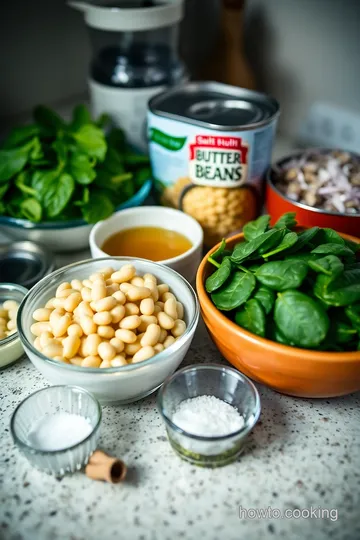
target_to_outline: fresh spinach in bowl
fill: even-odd
[[[118,206],[133,196],[151,175],[148,156],[136,154],[127,143],[123,130],[109,127],[109,120],[105,115],[94,123],[85,105],[80,105],[74,108],[71,122],[66,122],[53,111],[43,106],[36,107],[33,114],[35,123],[13,129],[3,143],[0,152],[0,214],[35,222],[82,219],[89,223],[95,223],[110,216]]]
[[[356,257],[360,245],[346,240],[332,229],[315,227],[299,232],[291,230],[296,226],[295,213],[287,213],[282,216],[274,226],[270,227],[270,216],[262,216],[244,226],[244,241],[237,244],[231,252],[227,251],[225,239],[207,260],[217,269],[206,279],[205,287],[214,305],[238,325],[255,334],[289,346],[335,352],[360,350],[360,264]]]

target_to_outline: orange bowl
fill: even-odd
[[[304,151],[300,153],[296,153],[279,161],[268,170],[266,188],[266,205],[267,211],[271,216],[271,224],[274,224],[285,212],[296,212],[296,218],[300,226],[310,227],[315,226],[331,228],[341,233],[356,235],[360,235],[360,214],[354,214],[330,212],[309,206],[292,200],[288,198],[277,189],[276,184],[276,171],[282,168],[287,161],[300,158],[304,155]],[[325,149],[321,149],[320,152],[329,152]]]
[[[266,385],[281,393],[300,397],[325,398],[345,395],[360,390],[360,351],[339,353],[314,351],[287,346],[255,335],[238,326],[217,309],[209,297],[203,284],[213,270],[213,266],[206,260],[217,249],[218,245],[212,248],[203,259],[197,272],[196,285],[203,318],[212,339],[223,356],[234,366],[249,377],[258,382]],[[243,239],[243,234],[237,234],[226,241],[227,247],[230,248]],[[342,233],[343,238],[359,243],[359,239]]]

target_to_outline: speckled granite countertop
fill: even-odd
[[[327,539],[355,540],[360,538],[359,504],[360,492],[359,448],[360,444],[360,394],[329,400],[305,400],[286,397],[259,386],[262,400],[262,413],[260,421],[250,439],[248,450],[236,463],[221,469],[209,470],[194,467],[180,460],[173,452],[166,439],[164,426],[157,411],[154,396],[124,407],[104,407],[101,445],[104,450],[124,458],[129,467],[128,481],[120,485],[107,485],[89,480],[81,473],[58,480],[32,469],[13,445],[9,431],[10,414],[21,400],[47,383],[28,360],[24,360],[0,373],[0,540],[101,540],[115,539],[138,540],[225,540],[283,538],[287,540],[308,539],[320,540]],[[329,518],[263,518],[240,515],[240,508],[266,511],[270,506],[274,512],[297,509],[318,510],[319,506],[332,511]],[[222,362],[201,325],[184,364],[208,361]]]

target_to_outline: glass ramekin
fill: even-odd
[[[67,473],[72,473],[80,469],[88,462],[89,458],[96,449],[100,433],[100,427],[102,415],[101,406],[94,396],[82,388],[74,386],[52,386],[40,390],[30,395],[18,405],[12,416],[10,424],[11,434],[16,445],[34,467],[56,476],[62,476]],[[74,445],[64,449],[47,451],[38,449],[29,444],[28,435],[34,424],[34,419],[38,419],[46,415],[50,415],[59,412],[64,412],[83,416],[90,423],[92,430],[88,436]]]
[[[24,350],[21,343],[18,332],[15,332],[4,339],[0,340],[0,370],[14,363],[24,355]],[[0,283],[0,305],[7,300],[14,300],[20,304],[28,292],[27,289],[17,284],[7,283]]]
[[[219,467],[233,462],[243,450],[247,437],[259,418],[261,409],[259,393],[254,385],[246,376],[231,368],[216,364],[202,364],[184,368],[178,371],[166,380],[158,394],[158,408],[165,422],[169,442],[179,456],[195,465],[206,467]],[[244,419],[244,426],[239,430],[223,436],[213,436],[209,437],[188,433],[175,424],[172,419],[175,412],[182,401],[204,395],[214,396],[228,403],[237,409]]]

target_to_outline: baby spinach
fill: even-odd
[[[222,255],[226,248],[226,242],[223,238],[219,246],[212,255],[212,258],[215,260],[219,259]]]
[[[338,257],[334,255],[328,255],[324,257],[314,260],[309,260],[308,264],[312,270],[313,270],[317,273],[322,273],[328,276],[330,276],[334,279],[344,271],[344,265]]]
[[[282,215],[275,224],[273,228],[284,228],[291,229],[297,225],[296,217],[296,213],[294,212],[289,212]]]
[[[220,266],[212,275],[207,278],[205,286],[208,293],[210,293],[220,288],[225,282],[229,276],[232,268],[230,258],[226,257],[223,260]]]
[[[318,346],[325,338],[329,328],[330,323],[327,314],[319,304],[315,300],[301,292],[294,290],[289,290],[279,294],[275,303],[274,314],[274,319],[277,326],[286,339],[292,342],[297,346],[307,348],[313,348]]]
[[[259,301],[267,315],[270,313],[273,307],[275,300],[275,295],[274,291],[264,285],[260,285],[257,289],[253,296],[253,298]]]
[[[354,255],[353,251],[349,249],[349,248],[342,244],[336,243],[329,243],[325,244],[321,244],[311,251],[311,253],[318,254],[326,254],[324,255],[330,254],[338,256],[353,257]]]
[[[253,333],[262,337],[265,337],[266,322],[264,309],[258,300],[253,298],[246,302],[242,309],[236,312],[235,317],[235,322],[240,326]]]
[[[270,227],[268,215],[244,226],[244,241],[236,245],[232,252],[223,243],[209,260],[217,269],[207,280],[206,286],[216,307],[221,310],[229,313],[229,317],[239,325],[256,334],[273,340],[285,345],[335,352],[356,350],[359,344],[360,328],[360,260],[356,259],[358,244],[344,240],[334,229],[314,227],[299,233],[290,231],[295,222],[295,216],[290,213],[280,218],[274,227]]]
[[[262,254],[263,259],[264,258],[268,258],[292,247],[296,243],[298,239],[298,235],[294,232],[292,232],[285,234],[285,235],[280,243],[272,251]]]
[[[262,284],[276,291],[283,291],[287,289],[294,289],[300,287],[308,272],[308,267],[305,262],[290,260],[286,260],[284,261],[276,261],[263,264],[256,272],[256,279]]]
[[[266,231],[269,225],[270,219],[270,215],[262,215],[256,221],[251,221],[244,226],[243,230],[244,236],[247,241],[250,241],[257,237]]]
[[[252,293],[256,285],[256,280],[253,274],[238,271],[234,271],[225,284],[211,295],[212,300],[218,309],[225,311],[229,311],[235,309],[248,300]]]
[[[0,213],[37,222],[42,221],[82,218],[92,223],[110,216],[116,207],[130,198],[144,183],[150,177],[149,158],[135,153],[126,142],[124,132],[118,128],[110,129],[108,116],[97,122],[93,121],[87,108],[83,104],[74,108],[71,121],[67,122],[49,108],[42,106],[36,107],[33,113],[35,123],[13,129],[0,147]],[[85,202],[81,198],[83,186],[89,186],[89,199]]]

